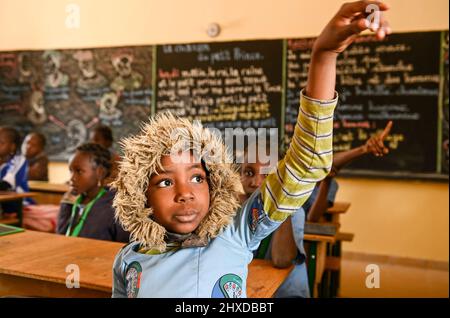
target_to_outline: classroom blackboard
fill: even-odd
[[[267,40],[265,41],[252,41],[169,45],[157,46],[157,84],[155,84],[156,104],[155,112],[168,111],[193,120],[199,120],[206,126],[220,129],[229,128],[268,128],[281,127],[282,119],[282,101],[281,97],[282,87],[283,40]]]
[[[442,106],[440,101],[443,87],[442,52],[442,32],[423,32],[419,33],[392,34],[386,41],[379,42],[372,36],[362,36],[338,58],[337,66],[336,89],[340,96],[334,119],[333,146],[335,152],[348,150],[361,145],[373,134],[381,131],[390,119],[394,121],[394,127],[386,141],[391,151],[389,155],[383,158],[367,156],[354,162],[345,170],[343,174],[368,176],[373,175],[409,177],[409,176],[438,178],[444,176],[441,172],[448,171],[448,162],[443,161],[441,154],[444,120],[440,115]],[[285,141],[288,145],[298,112],[298,87],[305,87],[311,50],[314,39],[289,39],[287,43],[287,77]]]
[[[314,38],[307,38],[159,45],[68,50],[0,52],[0,125],[13,125],[24,134],[32,130],[43,132],[48,138],[48,152],[52,160],[66,160],[78,145],[88,140],[90,130],[99,122],[112,126],[116,140],[140,130],[140,124],[153,114],[166,111],[194,120],[200,120],[205,126],[219,128],[277,128],[282,152],[289,144],[297,116],[300,89],[306,86],[309,61]],[[344,175],[413,178],[448,179],[448,124],[448,31],[391,34],[384,42],[375,41],[374,36],[362,36],[339,57],[337,65],[337,90],[340,97],[335,115],[334,132],[334,151],[344,151],[363,144],[371,135],[380,131],[391,118],[395,123],[386,143],[392,152],[383,159],[367,157],[354,162],[344,171]]]
[[[99,122],[111,126],[116,140],[138,131],[140,121],[147,119],[150,114],[152,99],[152,73],[153,47],[148,47],[127,47],[67,50],[27,51],[0,53],[0,125],[10,125],[19,129],[23,136],[30,131],[39,131],[47,137],[47,152],[51,160],[67,160],[77,146],[88,140],[90,131]]]

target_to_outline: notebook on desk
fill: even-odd
[[[25,230],[22,228],[20,228],[8,225],[2,224],[0,224],[0,236],[16,233],[22,232]]]

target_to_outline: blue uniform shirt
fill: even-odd
[[[154,255],[138,253],[139,243],[132,243],[124,247],[117,256],[113,268],[114,277],[113,282],[113,297],[168,297],[235,298],[246,297],[246,283],[248,271],[248,265],[253,257],[252,250],[256,249],[261,240],[277,228],[282,223],[270,219],[263,210],[260,191],[258,190],[246,201],[235,217],[233,222],[218,236],[210,241],[206,247],[197,247],[181,248]]]

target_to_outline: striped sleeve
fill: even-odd
[[[337,93],[333,100],[318,100],[307,97],[302,90],[300,97],[300,108],[293,138],[284,158],[278,162],[276,170],[267,177],[261,187],[261,191],[264,208],[270,219],[277,221],[282,221],[299,209],[308,198],[312,192],[316,183],[324,178],[329,173],[332,163],[332,147],[333,113],[338,100]]]

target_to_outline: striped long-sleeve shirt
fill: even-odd
[[[324,178],[331,169],[332,161],[332,146],[333,112],[337,102],[337,97],[329,101],[322,101],[309,98],[301,92],[301,104],[293,138],[285,157],[277,163],[276,171],[268,175],[261,187],[261,193],[264,210],[272,220],[281,221],[299,209],[308,198],[312,192],[316,183]]]

